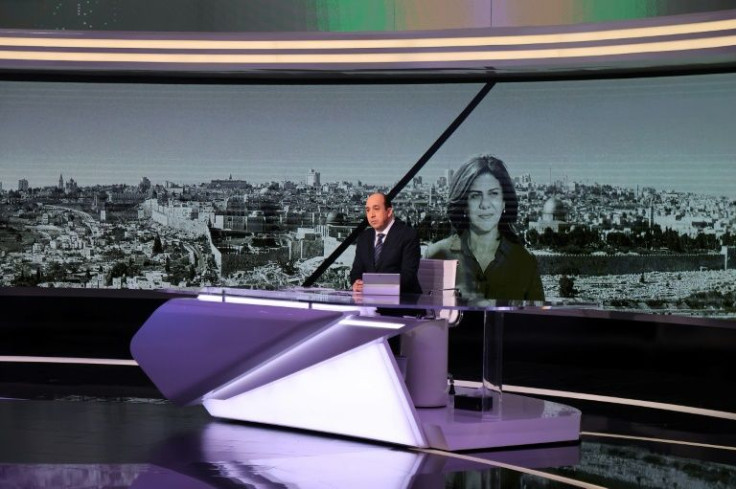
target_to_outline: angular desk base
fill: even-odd
[[[495,410],[489,413],[455,409],[449,407],[436,409],[417,409],[417,413],[426,438],[430,447],[450,451],[490,448],[574,441],[579,439],[581,414],[579,410],[558,403],[507,393],[503,393],[500,402],[500,415]]]
[[[407,446],[461,450],[570,441],[579,439],[580,412],[567,406],[505,393],[494,404],[492,411],[483,413],[444,408],[416,409],[407,385],[386,339],[434,323],[423,319],[387,317],[360,318],[354,311],[339,312],[256,304],[235,304],[199,301],[195,299],[172,299],[157,309],[132,340],[131,352],[141,367],[168,398],[180,404],[202,404],[215,417],[316,431]]]
[[[581,414],[578,410],[558,403],[507,393],[503,393],[501,402],[503,406],[501,415],[454,409],[450,407],[416,409],[417,424],[424,435],[413,442],[399,441],[400,444],[451,451],[471,450],[575,441],[579,439]],[[245,413],[240,417],[237,409],[229,409],[229,401],[204,402],[210,414],[217,417],[262,423],[262,419],[253,419]],[[364,423],[357,417],[350,422],[356,426],[351,429],[319,429],[318,431],[354,436],[354,429]],[[280,426],[311,429],[293,418],[286,417],[279,421],[264,423]],[[361,432],[358,437],[371,439],[384,438],[379,441],[397,442],[387,437],[379,437]],[[367,420],[366,425],[374,424],[375,420]],[[394,419],[387,424],[393,424],[400,420]]]
[[[270,384],[226,399],[206,399],[203,404],[210,414],[216,417],[324,432],[404,445],[453,451],[573,441],[579,438],[581,413],[576,409],[553,402],[507,393],[495,399],[493,411],[483,413],[446,407],[438,408],[414,408],[387,344],[378,340]]]

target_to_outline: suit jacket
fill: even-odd
[[[362,278],[363,273],[401,273],[401,293],[408,293],[421,294],[421,289],[417,276],[421,254],[418,233],[410,226],[396,218],[384,241],[383,247],[378,262],[374,264],[374,246],[376,231],[370,227],[360,234],[356,242],[356,250],[354,262],[350,274],[350,284]]]

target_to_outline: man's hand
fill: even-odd
[[[362,293],[363,291],[363,280],[359,279],[353,283],[352,287],[352,291]]]

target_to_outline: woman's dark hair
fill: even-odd
[[[459,235],[469,228],[467,213],[467,198],[470,187],[477,177],[485,173],[490,174],[498,180],[502,188],[504,204],[504,211],[500,219],[498,227],[501,234],[514,242],[518,242],[519,238],[514,227],[518,217],[518,200],[513,183],[503,161],[490,155],[482,155],[473,157],[456,170],[449,185],[448,216],[454,229]]]

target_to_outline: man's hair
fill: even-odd
[[[375,195],[380,195],[383,197],[384,203],[385,208],[392,208],[392,204],[391,201],[385,193],[381,192],[376,192]]]

